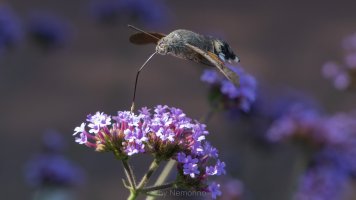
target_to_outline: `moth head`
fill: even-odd
[[[241,61],[239,59],[235,54],[230,47],[225,41],[216,39],[214,40],[213,41],[214,49],[214,53],[219,56],[219,58],[225,62],[227,62],[226,61],[230,63],[233,62],[237,62]]]
[[[169,51],[169,46],[165,40],[164,39],[163,37],[161,40],[159,40],[156,46],[156,52],[162,55],[166,55]]]

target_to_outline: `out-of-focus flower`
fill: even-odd
[[[45,133],[43,137],[43,148],[41,153],[37,154],[26,164],[25,171],[25,176],[26,180],[30,186],[37,188],[48,187],[69,187],[76,186],[82,183],[84,176],[83,172],[80,167],[76,165],[64,156],[62,153],[65,146],[62,136],[56,131],[50,130]]]
[[[299,185],[299,189],[294,198],[296,200],[330,200],[341,199],[343,191],[344,190],[348,180],[348,176],[344,172],[334,168],[331,166],[327,166],[324,165],[309,169],[301,178]]]
[[[116,116],[111,116],[98,112],[94,115],[88,115],[87,121],[91,123],[87,126],[88,132],[84,123],[79,127],[75,128],[75,135],[79,134],[75,142],[91,147],[100,152],[107,151],[113,152],[118,159],[127,159],[136,154],[146,153],[150,153],[157,159],[164,160],[173,159],[179,162],[177,164],[178,173],[176,185],[184,189],[192,189],[200,191],[210,191],[213,197],[220,195],[217,184],[208,184],[208,176],[225,174],[225,163],[220,161],[218,158],[217,150],[213,147],[205,140],[208,133],[205,125],[198,122],[187,117],[185,113],[180,109],[172,107],[158,105],[154,109],[154,114],[151,114],[150,109],[145,107],[140,110],[138,115],[127,111],[119,111]]]
[[[267,138],[272,141],[275,142],[294,139],[301,140],[317,145],[324,143],[325,139],[322,134],[320,137],[320,116],[317,111],[310,109],[305,109],[301,104],[296,104],[290,108],[287,112],[273,123],[267,132]]]
[[[339,90],[344,90],[348,89],[351,83],[350,76],[347,71],[342,68],[343,67],[333,62],[327,62],[322,68],[322,72],[324,77],[331,80],[332,81],[335,88]]]
[[[244,71],[241,67],[233,66],[229,66],[240,78],[240,87],[236,87],[229,81],[224,77],[214,70],[210,69],[205,69],[201,77],[201,81],[208,83],[210,86],[209,98],[212,104],[220,104],[223,108],[228,110],[232,109],[232,110],[236,109],[240,110],[244,112],[249,112],[252,103],[254,103],[256,99],[257,82],[255,78],[249,74]]]
[[[28,27],[28,32],[31,38],[40,46],[46,50],[61,47],[67,43],[70,39],[69,26],[64,20],[59,17],[54,15],[47,12],[33,12],[30,16]]]
[[[20,22],[17,16],[15,15],[10,7],[0,5],[0,53],[1,53],[7,49],[12,47],[18,44],[21,40],[23,36],[23,34]]]
[[[36,187],[53,186],[60,187],[64,186],[65,187],[69,187],[76,186],[82,183],[83,179],[83,173],[81,169],[68,160],[68,159],[61,155],[44,154],[40,154],[31,159],[27,165],[26,170],[26,177],[27,181],[31,186]]]
[[[226,179],[223,179],[221,182],[221,187],[222,195],[220,199],[225,200],[239,200],[243,199],[244,193],[244,187],[243,183],[239,180],[237,179],[230,178]]]
[[[94,0],[91,4],[91,12],[94,18],[101,22],[108,23],[112,23],[121,19],[132,20],[137,23],[141,23],[150,26],[158,26],[166,24],[168,17],[168,10],[161,0]]]
[[[345,51],[344,57],[340,65],[338,62],[330,61],[325,63],[322,68],[322,73],[325,78],[332,81],[335,88],[339,90],[345,90],[356,87],[356,34],[352,34],[344,39],[342,45]]]
[[[302,109],[297,109],[290,112],[274,123],[268,132],[269,139],[276,141],[297,140],[308,144],[312,144],[313,150],[307,161],[307,167],[306,172],[303,177],[300,184],[299,190],[296,196],[296,200],[313,199],[340,199],[344,187],[350,178],[354,178],[356,171],[356,164],[355,160],[356,152],[356,114],[350,114],[342,113],[331,116],[325,116],[317,114],[313,111]]]

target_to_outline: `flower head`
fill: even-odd
[[[300,105],[301,104],[296,104],[290,108],[287,112],[273,123],[267,132],[267,136],[269,140],[274,141],[274,142],[279,141],[291,139],[298,139],[309,142],[318,144],[323,142],[325,138],[321,135],[320,137],[320,128],[321,118],[318,112],[312,109],[307,109]]]
[[[43,139],[43,147],[42,151],[34,156],[26,163],[25,170],[25,176],[26,180],[30,186],[35,187],[44,187],[48,186],[55,187],[69,187],[78,185],[83,182],[84,176],[82,169],[62,154],[65,147],[65,142],[64,144],[63,137],[59,133],[53,130],[45,132]]]
[[[316,115],[314,111],[303,109],[294,110],[294,112],[290,112],[274,123],[268,132],[268,136],[271,140],[278,141],[299,139],[298,140],[308,144],[313,144],[311,154],[308,161],[308,168],[301,181],[299,190],[296,195],[296,199],[339,199],[343,189],[349,178],[352,178],[356,172],[356,164],[355,160],[356,152],[356,116],[353,114],[342,113],[331,116]]]
[[[211,86],[210,95],[210,99],[212,103],[221,103],[225,109],[237,109],[247,113],[250,109],[252,103],[255,102],[256,98],[257,81],[254,77],[247,73],[240,67],[232,66],[234,67],[230,67],[235,73],[239,75],[240,79],[240,87],[236,87],[236,86],[214,70],[210,69],[204,70],[204,71],[201,77],[202,81],[207,83]]]
[[[66,158],[62,155],[46,154],[40,154],[31,159],[27,164],[25,173],[27,182],[33,187],[48,186],[73,186],[77,185],[81,183],[83,179],[83,173],[81,169]]]
[[[178,185],[183,188],[200,190],[204,191],[209,190],[215,196],[219,194],[217,185],[208,186],[208,176],[217,176],[225,174],[225,163],[218,160],[218,151],[206,141],[206,136],[208,132],[205,125],[189,118],[186,115],[181,109],[172,107],[158,105],[153,110],[152,114],[149,109],[145,107],[139,110],[139,114],[137,115],[128,111],[119,111],[116,116],[112,116],[99,112],[93,115],[88,115],[87,120],[89,124],[83,123],[78,127],[74,129],[75,141],[80,144],[84,144],[89,147],[93,147],[98,151],[112,151],[118,159],[126,159],[134,155],[145,153],[151,153],[156,159],[165,160],[172,159],[177,160],[178,178]]]

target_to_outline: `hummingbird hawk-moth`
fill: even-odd
[[[239,62],[239,58],[235,54],[230,47],[225,41],[209,36],[201,35],[188,30],[180,29],[173,31],[167,35],[155,32],[146,32],[130,25],[128,26],[140,32],[131,35],[129,39],[131,43],[140,45],[147,44],[156,44],[156,53],[163,55],[172,55],[179,58],[190,60],[207,65],[216,67],[226,78],[237,86],[239,86],[239,78],[236,73],[223,64],[225,62]]]
[[[230,81],[236,86],[239,87],[239,79],[238,75],[224,64],[226,62],[232,63],[233,62],[239,62],[239,58],[235,54],[230,47],[225,41],[209,36],[202,35],[188,30],[180,29],[173,31],[167,35],[155,32],[147,32],[130,25],[129,27],[140,32],[131,35],[129,39],[131,43],[140,45],[149,44],[156,44],[156,50],[146,61],[137,72],[134,91],[133,102],[131,109],[133,112],[134,106],[135,94],[139,73],[151,58],[157,53],[163,55],[172,55],[176,57],[201,63],[205,65],[214,66]]]

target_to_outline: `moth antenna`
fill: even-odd
[[[140,32],[141,32],[152,37],[153,38],[158,39],[156,40],[160,40],[161,39],[147,32],[132,25],[128,25],[128,27]]]
[[[133,98],[132,101],[131,112],[132,114],[135,108],[135,103],[136,91],[138,82],[138,78],[140,73],[146,65],[148,62],[157,52],[154,52],[154,53],[149,56],[149,57],[144,63],[138,70],[136,74],[136,76],[134,88]]]

